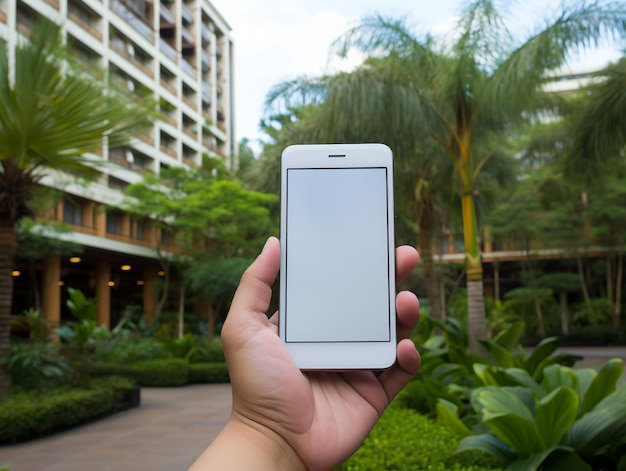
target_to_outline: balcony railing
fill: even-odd
[[[196,77],[196,70],[186,59],[181,61],[180,66],[183,71],[191,77],[195,79]]]
[[[159,38],[159,49],[164,55],[170,59],[175,62],[177,62],[177,54],[174,48],[161,38]]]
[[[136,30],[137,32],[150,41],[153,41],[153,30],[140,18],[130,9],[119,0],[112,0],[111,5],[111,9]]]

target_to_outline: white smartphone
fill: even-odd
[[[363,144],[325,145],[293,145],[283,151],[281,161],[281,247],[279,335],[300,369],[319,370],[383,369],[393,366],[396,356],[395,269],[393,159],[391,150],[383,144]]]

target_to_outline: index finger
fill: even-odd
[[[401,281],[407,277],[415,267],[419,261],[419,255],[415,248],[407,245],[396,248],[396,281]]]

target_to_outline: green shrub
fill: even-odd
[[[41,436],[66,429],[104,415],[113,411],[122,394],[122,388],[128,386],[128,380],[121,378],[104,378],[91,384],[93,389],[70,389],[62,388],[43,391],[25,391],[13,393],[3,396],[0,400],[0,443],[13,443]]]
[[[183,337],[167,341],[163,343],[166,352],[174,358],[182,358],[186,359],[191,363],[213,363],[225,361],[221,342],[221,338],[214,338],[211,342],[205,337],[186,333]]]
[[[461,455],[453,454],[459,442],[458,437],[446,427],[412,410],[395,406],[388,409],[361,446],[351,458],[337,469],[343,471],[413,471],[418,470],[441,471],[445,470],[468,471],[481,471],[501,469],[495,461],[481,453],[468,453]]]
[[[165,358],[165,352],[163,347],[159,342],[152,338],[133,338],[115,337],[100,342],[93,354],[92,359],[97,362],[124,363],[133,363],[150,360]]]
[[[220,363],[198,363],[189,365],[189,370],[188,383],[228,383],[230,380],[226,363],[222,362]]]
[[[25,343],[21,342],[12,342],[8,365],[14,386],[23,389],[33,389],[49,387],[57,387],[65,383],[72,373],[71,366],[62,356],[58,345],[44,342]]]
[[[135,364],[137,375],[137,383],[143,386],[179,386],[187,384],[188,380],[188,361],[180,359],[162,359],[160,360],[146,361]]]
[[[145,361],[128,365],[124,364],[102,363],[95,363],[91,365],[91,373],[96,376],[113,375],[126,377],[131,379],[137,384],[142,386],[157,387],[181,386],[188,383],[188,361],[181,359],[160,359],[158,360]]]

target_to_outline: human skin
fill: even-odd
[[[280,263],[280,241],[272,237],[267,242],[262,252],[243,275],[222,331],[222,341],[231,379],[233,399],[232,414],[224,429],[192,466],[189,470],[269,471],[330,470],[342,463],[358,448],[390,402],[415,374],[420,366],[419,354],[409,336],[419,319],[419,302],[414,294],[407,291],[399,293],[396,298],[397,324],[397,361],[391,368],[381,372],[365,371],[333,372],[301,372],[278,337],[277,316],[267,317],[272,292],[271,287],[278,274]],[[417,264],[419,256],[413,247],[403,246],[396,250],[396,279],[403,280]]]

